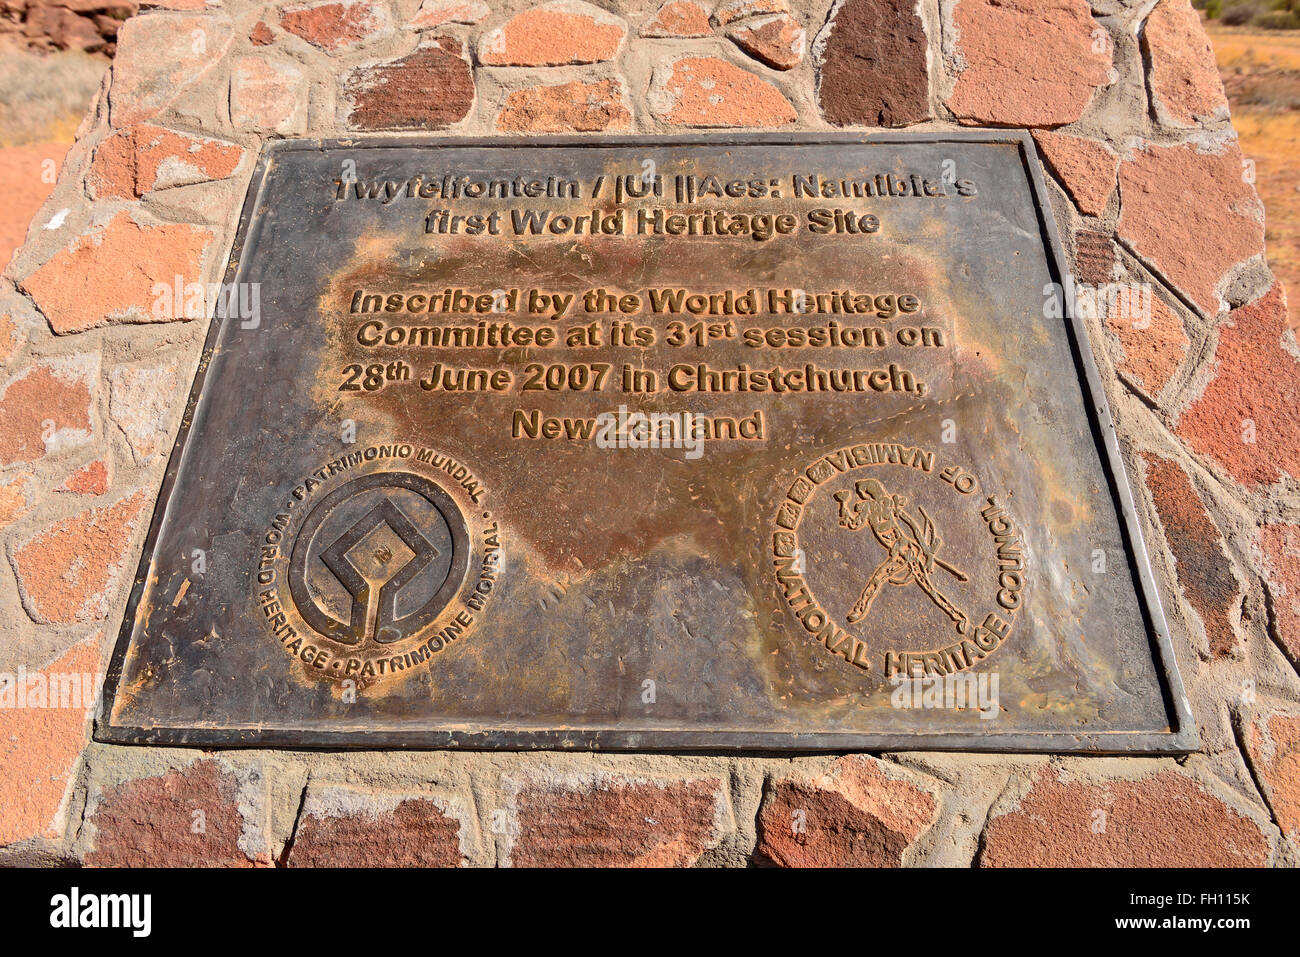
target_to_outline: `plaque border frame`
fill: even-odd
[[[1126,559],[1134,573],[1152,659],[1171,725],[1168,731],[1012,732],[776,732],[693,729],[635,730],[606,727],[551,729],[508,727],[471,732],[429,729],[343,730],[116,725],[110,722],[140,602],[216,343],[226,316],[218,296],[179,429],[155,503],[94,720],[93,740],[97,743],[175,747],[370,750],[572,750],[662,753],[774,754],[881,751],[950,751],[970,753],[1188,754],[1199,750],[1199,735],[1179,671],[1160,594],[1112,416],[1086,326],[1067,301],[1064,306],[1066,332],[1094,441],[1100,439],[1100,463],[1119,514]],[[243,253],[261,223],[253,216],[261,204],[269,170],[280,155],[287,152],[412,147],[522,149],[569,147],[602,148],[703,146],[905,144],[1016,144],[1028,181],[1052,279],[1059,284],[1069,272],[1032,134],[1021,128],[991,130],[946,130],[923,132],[866,132],[718,133],[584,137],[568,135],[526,137],[436,136],[425,134],[283,139],[264,142],[249,182],[223,278],[227,285],[239,281]]]

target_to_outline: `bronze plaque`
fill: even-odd
[[[728,136],[590,141],[302,141],[271,144],[262,156],[112,664],[99,740],[192,745],[769,749],[1188,750],[1196,740],[1084,327],[1062,306],[1060,254],[1030,138],[1018,131],[937,135]]]

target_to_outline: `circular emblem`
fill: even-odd
[[[934,451],[895,443],[870,443],[842,449],[809,463],[789,487],[773,521],[772,556],[779,591],[802,632],[850,664],[867,671],[878,665],[886,677],[952,674],[976,667],[1008,639],[1024,599],[1026,550],[1003,496],[982,487],[978,476],[960,465],[942,463]]]
[[[259,544],[253,596],[269,629],[287,653],[324,678],[367,680],[415,669],[463,638],[485,613],[502,567],[500,531],[486,505],[487,489],[468,466],[445,454],[411,444],[376,445],[330,461],[289,485]]]
[[[435,619],[458,592],[469,568],[470,550],[467,526],[457,505],[442,488],[422,476],[407,472],[381,472],[358,478],[335,489],[314,506],[294,541],[289,568],[289,585],[297,610],[315,631],[344,645],[357,645],[369,639],[384,645],[411,636]]]

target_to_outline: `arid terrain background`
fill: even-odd
[[[14,249],[21,244],[33,215],[53,188],[61,162],[110,62],[105,56],[73,51],[42,53],[22,49],[15,38],[0,38],[0,190],[6,198],[0,205],[0,264],[8,263]]]
[[[1290,322],[1293,329],[1300,328],[1295,291],[1300,285],[1300,178],[1296,176],[1300,151],[1300,31],[1263,30],[1252,27],[1228,27],[1212,22],[1208,25],[1244,155],[1256,161],[1257,188],[1266,206],[1266,240],[1270,266],[1290,291]]]

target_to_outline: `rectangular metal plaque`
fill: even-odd
[[[1061,257],[1031,141],[1021,132],[955,134],[683,137],[669,140],[280,142],[267,147],[250,188],[218,317],[213,323],[112,662],[98,740],[134,743],[315,746],[1188,751],[1196,740],[1090,349],[1078,320],[1060,312]]]

